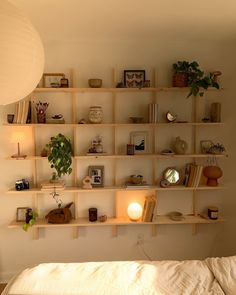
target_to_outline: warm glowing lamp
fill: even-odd
[[[137,221],[141,218],[143,209],[141,205],[138,203],[135,202],[130,204],[129,205],[127,209],[127,212],[129,217],[131,221]]]
[[[26,157],[26,155],[21,154],[20,149],[20,142],[22,142],[25,138],[25,136],[23,132],[14,132],[12,135],[11,142],[13,143],[17,143],[17,154],[15,154],[11,156],[12,158],[21,159]]]
[[[20,10],[6,0],[1,0],[0,3],[0,90],[1,88],[0,97],[0,105],[6,105],[21,99],[25,97],[32,92],[37,85],[42,76],[44,65],[44,52],[41,40],[38,34],[28,19],[22,14]]]

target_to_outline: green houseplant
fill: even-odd
[[[67,137],[60,133],[59,134],[53,137],[51,137],[50,141],[46,146],[48,153],[48,160],[51,165],[51,169],[52,168],[56,169],[57,175],[55,178],[55,172],[54,175],[54,180],[57,176],[59,179],[62,175],[69,174],[73,171],[71,167],[72,163],[72,157],[73,153],[72,146],[70,141]]]
[[[173,78],[173,86],[176,87],[186,87],[186,86],[190,87],[190,91],[187,96],[188,98],[192,95],[197,96],[197,95],[202,96],[204,95],[203,89],[208,89],[208,87],[214,87],[218,89],[219,89],[219,85],[212,74],[208,75],[205,75],[204,71],[203,71],[199,68],[199,64],[195,61],[191,62],[185,61],[177,61],[179,62],[173,64],[174,75]],[[176,74],[180,74],[184,75],[187,82],[185,85],[182,85],[178,84],[178,80],[175,75],[178,75]]]

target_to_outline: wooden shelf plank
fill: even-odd
[[[126,225],[130,225],[134,226],[139,225],[164,225],[187,224],[208,224],[215,223],[224,222],[224,218],[220,218],[216,220],[212,220],[204,218],[200,216],[192,216],[186,215],[183,219],[179,221],[175,221],[171,220],[168,216],[164,215],[165,216],[157,216],[153,222],[140,222],[142,221],[135,222],[131,221],[127,218],[108,218],[106,222],[101,222],[97,221],[95,222],[91,222],[86,218],[80,218],[72,220],[70,223],[64,224],[51,224],[47,223],[46,219],[38,219],[33,227],[36,228],[49,228],[56,227],[60,228],[73,227],[86,227],[103,226]],[[12,221],[8,226],[8,228],[18,228],[22,227],[23,222]]]
[[[101,187],[89,189],[84,189],[80,187],[65,187],[65,189],[55,189],[58,191],[67,193],[82,192],[84,193],[89,192],[110,191],[128,191],[143,190],[147,191],[151,190],[158,191],[177,191],[181,190],[185,191],[200,190],[220,190],[224,189],[224,186],[220,185],[216,186],[208,186],[190,187],[182,186],[184,185],[171,186],[164,188],[158,186],[150,185],[150,187],[146,188],[147,187],[142,188],[142,187],[127,188],[123,186],[111,186]],[[32,188],[25,190],[18,191],[13,188],[6,192],[7,194],[22,195],[30,195],[35,193],[40,194],[45,194],[49,193],[53,191],[53,189],[49,190],[42,190],[39,188]]]

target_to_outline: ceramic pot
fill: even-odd
[[[90,123],[96,123],[94,124],[101,123],[103,119],[103,114],[102,107],[100,106],[91,106],[90,108],[89,115],[89,119]]]
[[[220,178],[223,174],[222,169],[220,167],[216,166],[206,166],[203,170],[203,174],[206,178],[207,176],[207,185],[210,186],[217,186],[218,184],[218,178]]]
[[[173,79],[172,83],[173,87],[187,87],[188,85],[188,75],[185,73],[176,73],[173,75]]]
[[[187,142],[183,140],[179,137],[176,137],[176,139],[173,146],[174,150],[175,153],[178,154],[185,154],[187,150],[188,146]]]

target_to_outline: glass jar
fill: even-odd
[[[100,106],[92,106],[90,107],[89,116],[89,122],[91,123],[98,124],[96,123],[101,123],[103,119],[103,114],[102,107]]]

